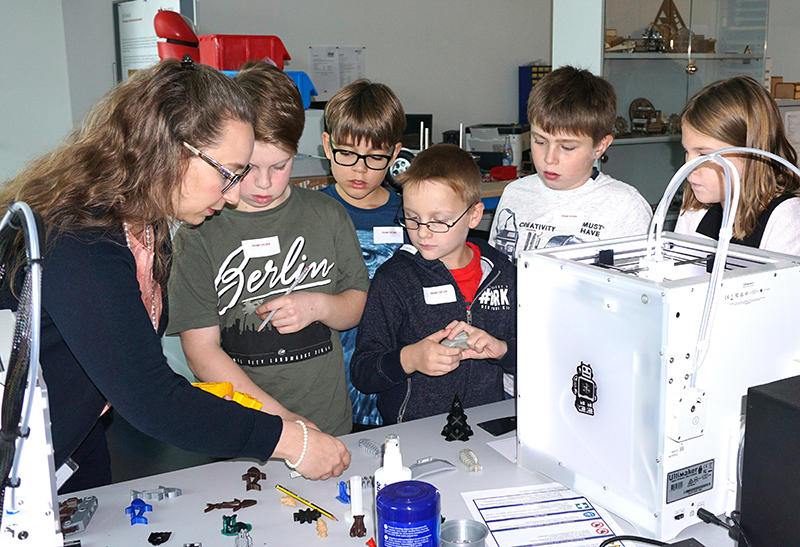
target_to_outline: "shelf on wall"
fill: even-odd
[[[685,60],[689,58],[687,53],[640,52],[628,53],[606,52],[604,60],[608,61],[613,60],[629,60],[633,59],[640,60]],[[762,59],[764,55],[758,54],[746,54],[732,53],[728,54],[710,53],[692,53],[691,58],[697,60],[755,60]]]
[[[611,146],[631,145],[678,141],[682,140],[680,134],[655,134],[653,135],[621,136],[616,136]]]

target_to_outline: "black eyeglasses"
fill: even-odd
[[[348,150],[334,148],[331,141],[331,149],[334,162],[342,166],[354,166],[359,160],[363,159],[367,168],[373,170],[382,170],[387,168],[392,158],[392,155],[372,154],[362,155],[352,151]]]
[[[415,219],[408,218],[399,216],[401,209],[399,209],[395,221],[399,225],[409,230],[418,230],[420,226],[424,226],[430,231],[434,233],[446,233],[458,223],[477,202],[475,202],[468,207],[456,220],[449,224],[442,221],[437,221],[421,222]]]
[[[223,195],[225,193],[238,183],[249,173],[251,166],[249,163],[245,166],[241,173],[235,174],[230,171],[206,154],[184,141],[183,142],[184,146],[199,157],[204,161],[219,171],[229,182],[222,190]]]

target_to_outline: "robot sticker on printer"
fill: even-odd
[[[597,400],[597,385],[593,378],[593,371],[591,365],[581,362],[577,369],[577,373],[572,378],[572,391],[576,397],[574,405],[578,412],[592,416],[594,415],[594,409],[593,405]]]

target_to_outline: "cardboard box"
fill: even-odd
[[[772,76],[770,79],[770,92],[773,97],[775,96],[775,88],[776,84],[783,82],[783,77],[779,76]]]
[[[774,85],[774,97],[777,99],[800,99],[800,83],[785,82],[781,82]]]

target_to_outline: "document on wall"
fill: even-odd
[[[123,80],[140,70],[150,67],[159,62],[159,57],[154,22],[155,15],[162,9],[181,13],[181,0],[124,0],[117,3],[117,22],[116,26],[118,30],[117,43],[121,74]]]
[[[310,77],[319,95],[317,100],[326,101],[341,88],[358,79],[366,77],[365,64],[365,47],[319,46],[310,46],[309,51],[309,57]]]
[[[547,484],[461,493],[474,519],[485,523],[490,531],[486,546],[504,547],[519,546],[595,547],[610,537],[621,534],[621,528],[605,510],[597,507],[590,501],[560,484],[553,482]]]
[[[786,112],[784,116],[785,120],[785,128],[787,140],[791,143],[796,150],[800,145],[800,110]]]

